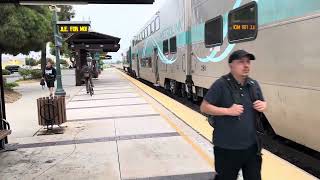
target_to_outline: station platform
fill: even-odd
[[[9,147],[18,150],[0,153],[0,179],[86,179],[125,180],[138,179],[163,180],[167,179],[182,180],[205,180],[212,179],[214,174],[214,160],[211,139],[212,129],[206,121],[205,117],[157,91],[130,77],[115,68],[104,70],[100,78],[94,81],[94,89],[95,93],[92,97],[85,92],[85,86],[67,102],[67,122],[61,128],[57,127],[52,133],[41,129],[32,137],[17,138],[10,141]],[[264,150],[262,175],[264,180],[278,180],[288,179],[293,180],[297,179],[301,180],[318,179],[269,152]],[[243,179],[240,172],[239,180]]]

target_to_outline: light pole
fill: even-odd
[[[61,75],[60,62],[60,48],[62,45],[62,38],[59,34],[57,30],[58,15],[57,14],[57,7],[55,6],[53,6],[53,16],[52,20],[53,26],[53,32],[55,43],[56,64],[57,78],[57,87],[55,93],[56,96],[65,96],[66,94],[66,93],[63,88],[62,83]]]

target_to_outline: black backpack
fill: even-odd
[[[223,81],[225,82],[232,96],[234,104],[241,104],[241,97],[239,89],[238,84],[232,75],[229,72],[229,74],[222,76]],[[255,112],[255,125],[257,132],[258,151],[260,154],[261,148],[261,139],[259,138],[262,134],[266,134],[268,129],[264,127],[264,125],[261,120],[263,118],[264,114],[260,112],[256,111]],[[262,96],[258,93],[258,87],[253,79],[249,78],[248,80],[250,84],[249,92],[250,98],[252,103],[256,101],[257,100],[262,100]],[[209,124],[214,128],[214,116],[209,116],[208,119]]]

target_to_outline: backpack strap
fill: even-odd
[[[241,101],[239,87],[238,88],[237,84],[234,79],[231,75],[232,74],[229,74],[222,76],[222,78],[227,85],[228,88],[232,96],[234,103],[235,104],[242,104]]]
[[[229,73],[229,74],[222,76],[222,77],[231,93],[235,104],[241,104],[241,101],[239,88],[236,81],[233,76]],[[259,112],[255,110],[255,119],[254,124],[256,128],[257,132],[256,138],[257,144],[257,154],[260,155],[261,155],[262,144],[261,139],[258,135],[263,134],[264,129],[263,125],[261,121],[262,113]],[[257,87],[257,86],[254,80],[250,78],[248,78],[248,80],[250,84],[249,91],[249,95],[252,103],[256,101],[257,100],[261,99],[258,94]]]
[[[255,121],[256,133],[257,147],[257,154],[259,155],[263,155],[261,154],[262,146],[262,140],[260,137],[264,132],[265,129],[263,124],[261,120],[262,118],[263,113],[259,112],[255,110]],[[249,89],[249,93],[251,101],[254,102],[257,100],[262,100],[261,95],[260,97],[257,90],[257,86],[255,82],[250,77],[248,80],[250,85]]]

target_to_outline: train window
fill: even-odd
[[[141,68],[142,67],[146,67],[146,62],[144,58],[140,59]]]
[[[228,18],[228,35],[229,43],[233,43],[240,42],[248,41],[256,39],[258,31],[258,12],[257,3],[253,0],[252,2],[233,10],[229,13]]]
[[[170,39],[170,53],[176,53],[177,51],[176,36],[171,38]]]
[[[163,43],[163,53],[166,54],[167,54],[169,50],[168,47],[169,49],[168,44],[168,40],[164,40]]]
[[[149,26],[150,35],[153,33],[152,28],[152,23],[150,24],[149,24],[148,28]]]
[[[158,17],[160,16],[156,17],[155,22],[155,29],[157,32],[160,28],[160,17]]]
[[[152,21],[151,25],[150,23],[151,33],[153,33],[155,32],[155,21]]]
[[[210,48],[215,46],[219,46],[222,45],[223,41],[223,20],[222,16],[219,16],[217,17],[207,21],[205,24],[205,46],[206,48]]]

